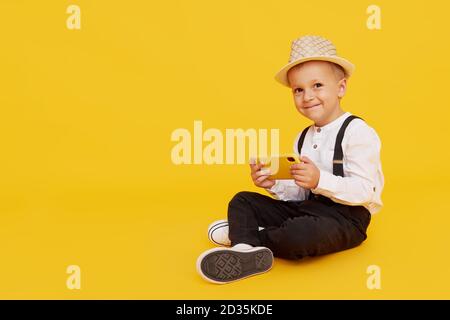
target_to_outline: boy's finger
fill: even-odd
[[[309,169],[308,168],[310,165],[310,163],[303,162],[298,165],[298,169],[303,170]]]
[[[293,175],[293,179],[297,182],[303,182],[303,177],[299,175]]]
[[[259,163],[255,166],[257,166],[257,170],[258,170],[262,169],[265,165],[264,163]]]
[[[270,169],[261,169],[261,170],[255,173],[257,177],[265,175],[270,175],[271,173]]]
[[[303,176],[301,177],[307,176],[306,172],[301,170],[293,170],[292,172],[291,170],[291,175],[294,176]]]
[[[261,176],[256,179],[256,183],[260,183],[266,180],[267,178],[268,180],[269,175],[263,175]]]
[[[302,163],[300,164],[295,164],[290,167],[291,170],[307,170],[308,166],[306,164]]]
[[[255,172],[259,171],[263,165],[261,164],[250,164],[251,171],[254,173]]]
[[[307,156],[302,156],[300,159],[301,161],[306,163],[307,164],[313,163],[312,159],[311,161]]]

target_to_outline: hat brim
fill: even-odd
[[[340,57],[318,56],[312,56],[310,57],[302,58],[291,62],[286,65],[276,73],[275,78],[276,80],[285,86],[290,87],[288,82],[287,75],[288,71],[293,67],[304,62],[315,60],[323,61],[327,61],[335,63],[341,66],[344,70],[347,78],[351,76],[354,71],[355,67],[352,63],[345,59]]]

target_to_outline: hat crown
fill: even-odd
[[[320,36],[307,35],[297,39],[292,42],[290,55],[289,62],[290,63],[296,60],[311,57],[323,56],[326,57],[336,57],[337,55],[336,49],[333,43],[327,39]]]

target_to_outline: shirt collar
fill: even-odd
[[[331,122],[321,127],[320,127],[313,125],[314,132],[315,131],[319,128],[322,130],[328,131],[331,130],[337,126],[340,126],[348,116],[352,115],[351,114],[350,112],[346,112]]]

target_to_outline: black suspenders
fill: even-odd
[[[362,120],[362,118],[352,115],[347,117],[343,123],[337,135],[335,145],[333,160],[333,175],[344,177],[343,164],[343,157],[342,142],[344,135],[346,129],[348,125],[352,120],[357,118]],[[307,132],[311,126],[309,126],[303,130],[299,139],[298,144],[298,152],[301,156],[301,151],[304,141]]]
[[[298,153],[301,157],[301,151],[304,141],[305,137],[307,132],[311,126],[310,126],[308,127],[307,127],[303,130],[299,139],[297,149],[298,149]]]

